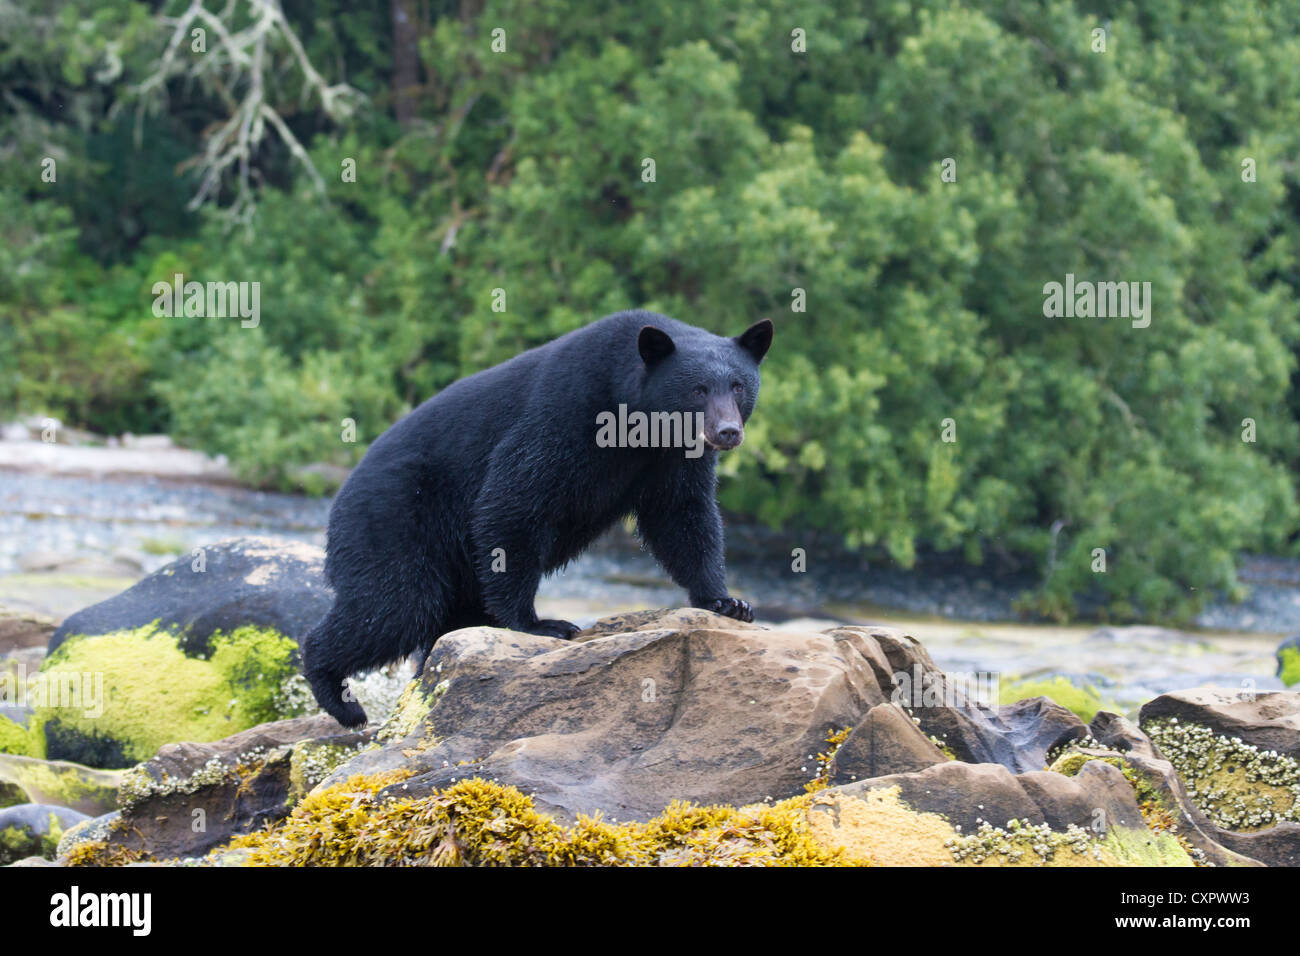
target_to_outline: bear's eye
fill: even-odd
[[[743,394],[744,388],[742,384],[737,382],[733,382],[731,386],[732,391],[738,394]]]
[[[693,394],[697,397],[704,397],[707,393],[707,388],[701,385],[697,385],[693,390]]]

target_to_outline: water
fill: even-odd
[[[1255,588],[1246,603],[1212,603],[1192,633],[1151,628],[1054,627],[1014,623],[1011,603],[1027,582],[987,580],[960,570],[928,575],[895,568],[871,567],[840,557],[819,562],[812,547],[807,574],[793,574],[783,548],[755,544],[768,533],[738,529],[732,535],[730,578],[734,591],[755,603],[764,622],[786,627],[828,627],[837,620],[890,624],[906,628],[925,642],[936,663],[953,672],[995,672],[1008,677],[1062,675],[1095,686],[1103,698],[1126,710],[1163,691],[1205,683],[1231,687],[1277,688],[1272,652],[1280,635],[1300,630],[1300,561],[1249,556],[1242,563],[1242,579]],[[119,591],[133,580],[202,545],[237,536],[267,533],[323,546],[329,501],[220,485],[146,477],[114,478],[0,471],[0,602],[61,616]],[[585,624],[614,611],[681,604],[685,597],[629,535],[619,530],[563,572],[544,581],[538,600],[539,613]],[[735,554],[746,546],[760,553]]]

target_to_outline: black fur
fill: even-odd
[[[365,724],[364,709],[343,694],[345,677],[419,652],[423,661],[439,635],[461,627],[486,624],[568,639],[578,631],[568,621],[538,620],[533,603],[541,576],[564,566],[621,517],[636,513],[640,535],[673,580],[687,590],[691,604],[752,621],[750,606],[726,594],[722,523],[715,499],[715,449],[738,445],[759,390],[759,364],[771,343],[772,324],[765,320],[732,340],[651,312],[619,312],[451,385],[395,424],[374,443],[334,500],[328,526],[326,576],[336,592],[331,611],[303,640],[304,670],[319,704],[346,727]],[[598,414],[617,411],[620,402],[631,410],[701,412],[709,445],[697,459],[680,448],[603,448],[596,443]],[[504,549],[505,571],[491,570],[496,548]]]

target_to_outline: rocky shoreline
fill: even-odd
[[[490,628],[465,629],[440,640],[420,681],[398,667],[360,684],[375,723],[354,734],[319,713],[302,693],[295,648],[318,600],[319,553],[297,542],[231,541],[209,552],[206,571],[177,561],[114,599],[71,618],[55,632],[48,621],[9,617],[0,665],[47,694],[0,712],[0,805],[0,845],[12,865],[735,865],[1292,866],[1300,864],[1300,693],[1282,690],[1195,688],[1158,695],[1127,716],[1102,709],[1087,718],[1044,695],[1006,701],[998,689],[940,669],[921,642],[901,628],[853,625],[761,627],[690,609],[640,611],[602,618],[570,642]],[[106,686],[76,701],[49,699],[49,689],[97,673]],[[177,699],[176,674],[193,696]]]

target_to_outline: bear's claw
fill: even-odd
[[[706,610],[748,623],[752,623],[754,615],[751,605],[746,601],[730,597],[716,600],[705,606]]]
[[[557,638],[563,640],[571,640],[582,629],[574,624],[565,620],[547,619],[540,619],[532,626],[526,629],[526,633]]]

